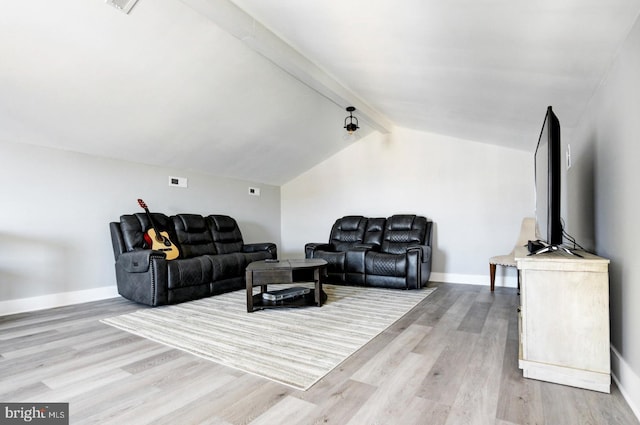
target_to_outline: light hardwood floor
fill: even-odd
[[[70,402],[71,424],[249,424],[403,424],[455,425],[460,424],[639,425],[638,421],[616,387],[607,394],[525,379],[517,367],[517,295],[514,289],[499,288],[492,294],[487,287],[436,283],[436,292],[306,392],[300,391],[210,362],[101,324],[99,319],[143,308],[121,298],[30,313],[0,317],[0,402]]]

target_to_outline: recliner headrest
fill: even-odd
[[[207,230],[206,222],[204,217],[200,215],[194,214],[179,214],[175,216],[180,222],[185,231],[191,233],[196,233],[203,232]]]
[[[387,221],[387,229],[394,230],[411,230],[413,227],[413,225],[416,215],[392,215]]]
[[[207,217],[209,217],[212,221],[214,225],[216,230],[220,232],[228,232],[232,231],[237,227],[237,223],[232,217],[224,215],[211,215]]]
[[[358,230],[361,222],[365,218],[362,216],[344,216],[340,221],[340,229],[344,231],[354,231]]]

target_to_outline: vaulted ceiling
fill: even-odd
[[[0,142],[19,142],[278,185],[282,184],[357,140],[346,137],[342,128],[346,105],[355,105],[361,118],[360,138],[374,131],[390,132],[394,125],[525,150],[533,149],[546,106],[553,105],[566,130],[576,124],[640,12],[640,0],[542,0],[534,2],[519,0],[392,0],[339,2],[328,0],[139,0],[128,16],[100,0],[24,0],[7,4],[0,15]]]

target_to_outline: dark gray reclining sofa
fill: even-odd
[[[122,215],[119,222],[110,222],[110,229],[115,259],[115,267],[118,291],[123,297],[136,302],[152,306],[178,303],[244,288],[245,267],[251,262],[269,258],[277,258],[277,249],[274,243],[244,244],[242,235],[236,221],[231,217],[224,215],[210,215],[206,217],[194,214],[180,214],[169,217],[160,213],[151,213],[157,228],[167,232],[171,241],[179,248],[180,256],[173,260],[165,260],[165,253],[149,249],[144,240],[144,234],[151,226],[146,213],[137,213],[130,215]]]
[[[369,218],[361,216],[347,216],[337,219],[332,227],[328,243],[306,243],[305,248],[305,258],[321,258],[328,262],[328,282],[333,283],[392,288],[417,289],[427,285],[431,271],[432,250],[431,246],[433,222],[424,217],[415,215],[394,215],[388,218]]]

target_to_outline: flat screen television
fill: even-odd
[[[550,105],[547,109],[534,157],[535,161],[535,202],[536,238],[545,245],[549,248],[556,248],[563,243],[563,232],[561,218],[561,146],[560,123]]]

